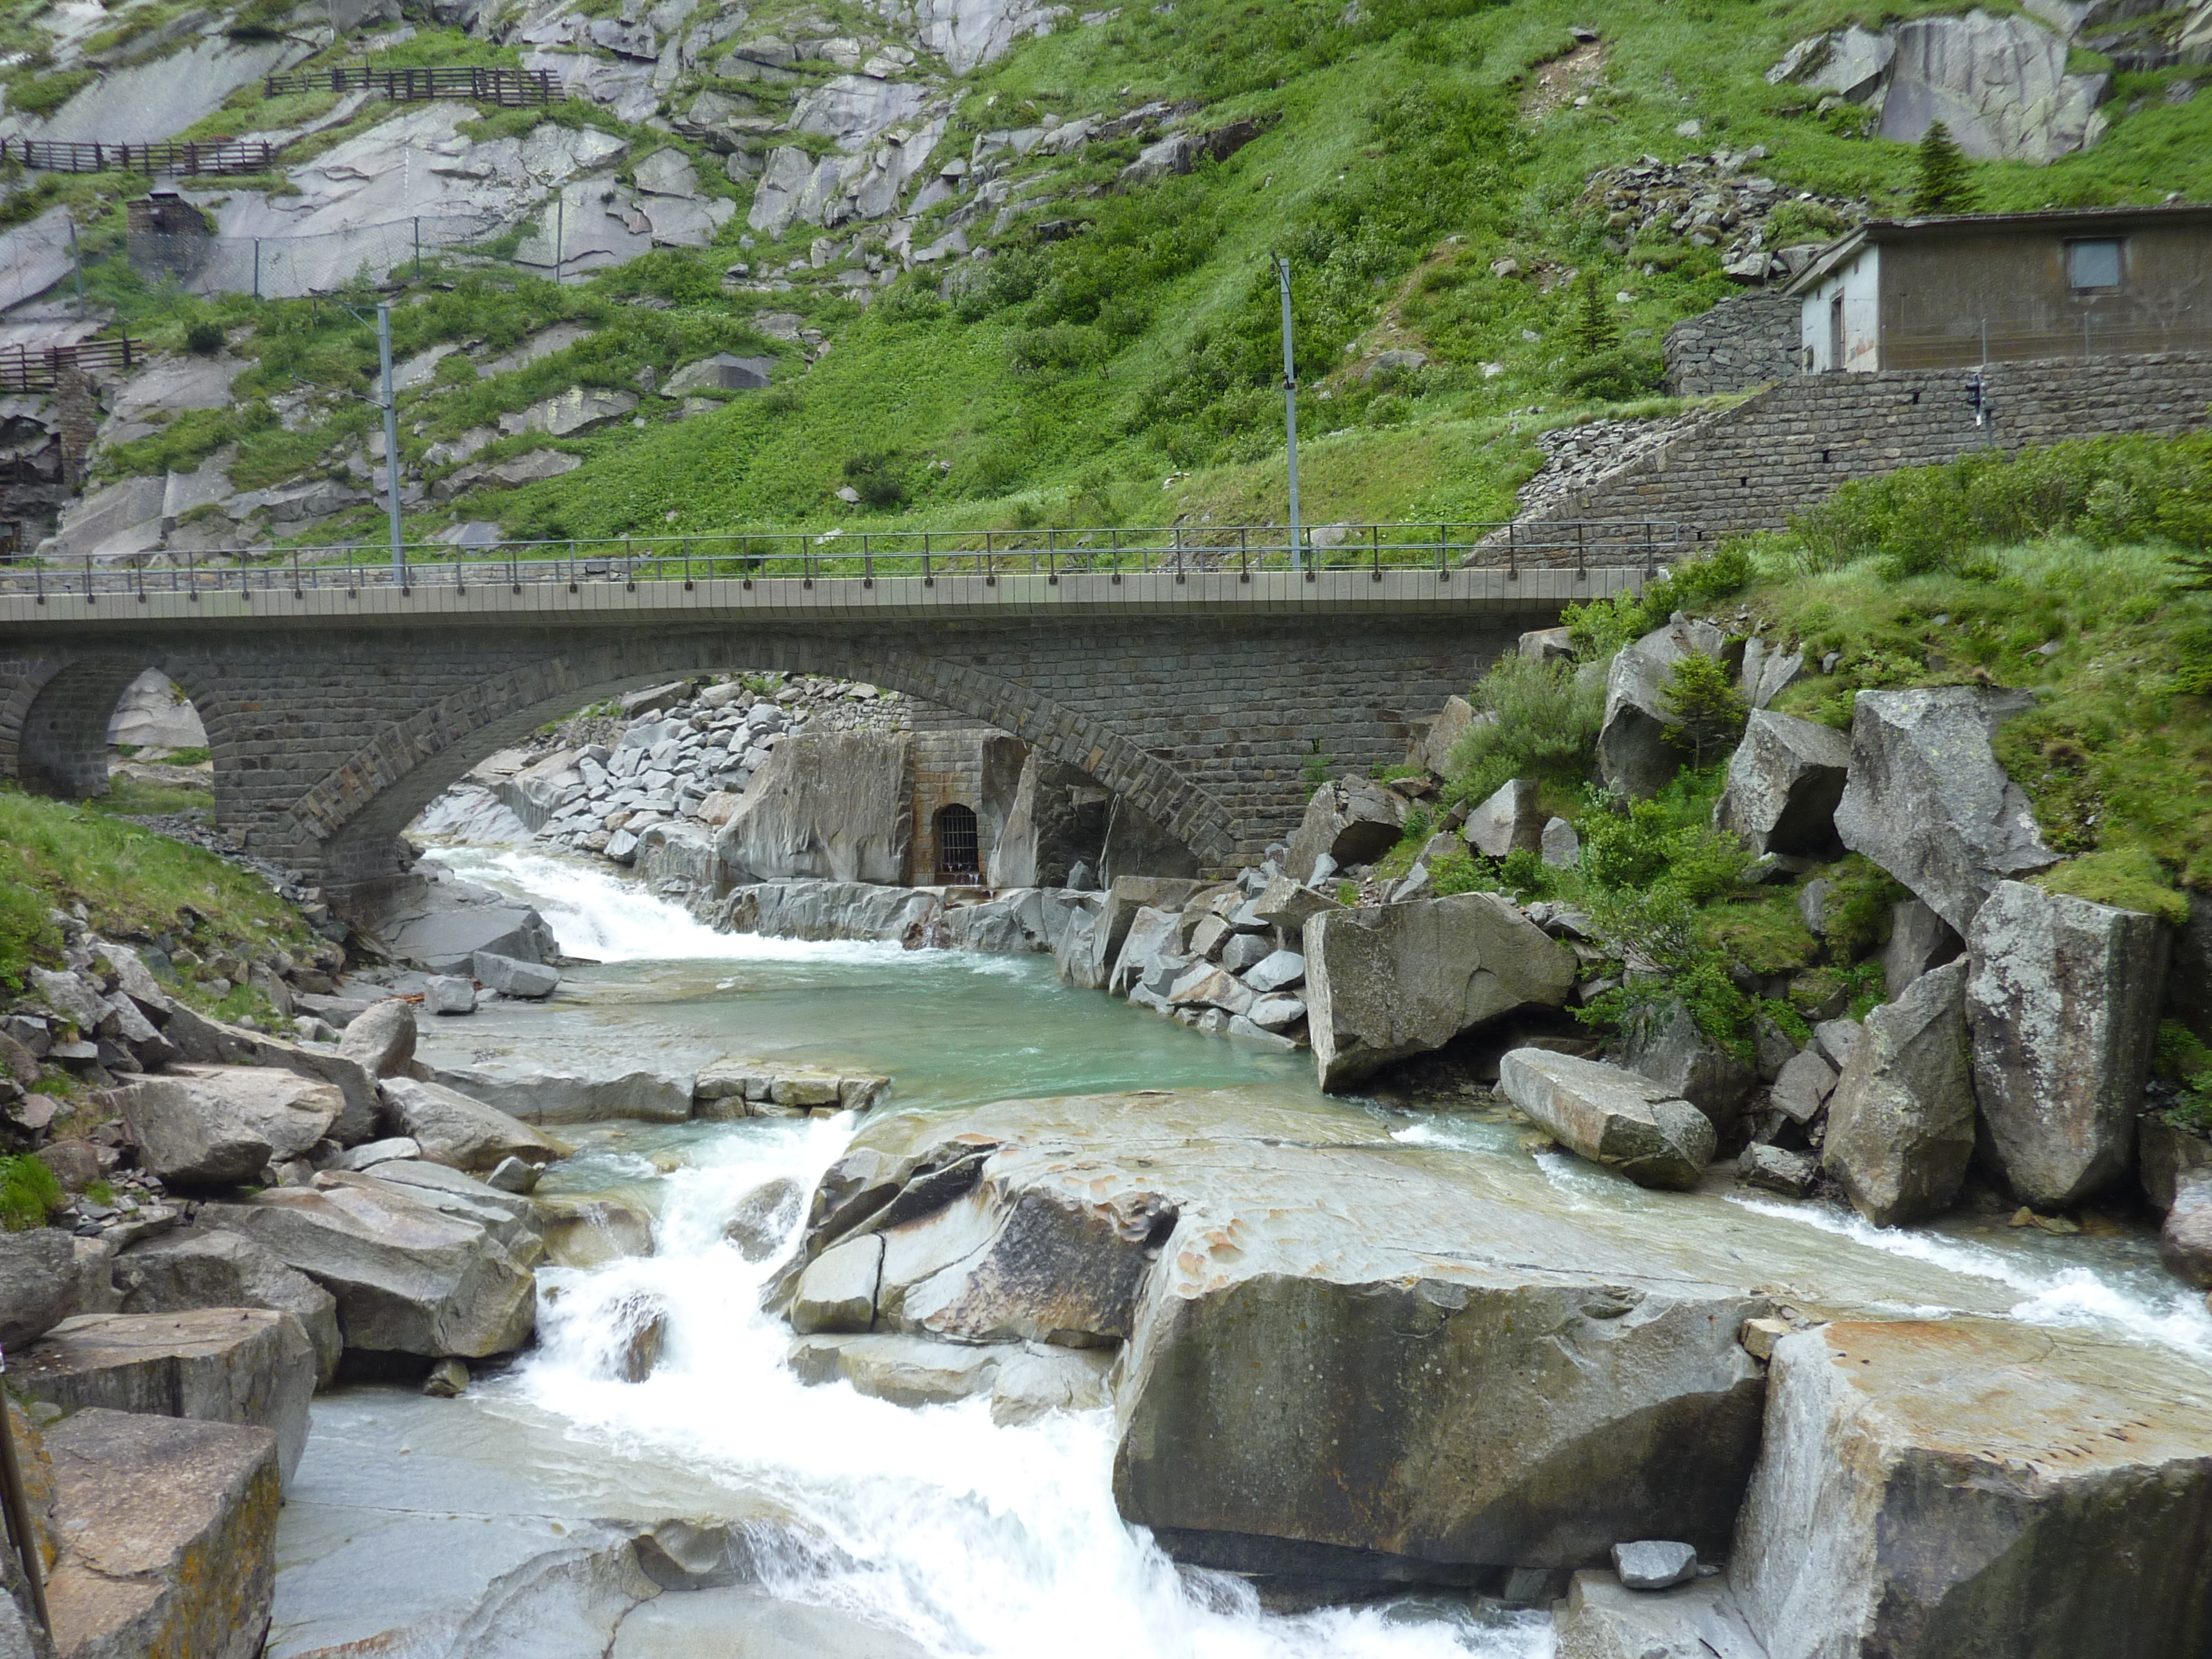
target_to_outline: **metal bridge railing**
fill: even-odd
[[[1065,576],[1192,576],[1289,573],[1313,582],[1324,574],[1433,572],[1439,583],[1474,568],[1517,577],[1523,570],[1635,569],[1645,574],[1698,548],[1699,532],[1686,523],[1635,520],[1324,526],[1293,542],[1285,526],[1147,527],[964,532],[745,532],[578,541],[518,541],[460,551],[443,544],[411,544],[396,564],[387,547],[357,544],[226,553],[155,554],[131,568],[88,555],[47,557],[0,571],[0,595],[144,600],[157,593],[304,593],[308,590],[416,589],[554,584],[576,592],[589,585],[680,582],[687,591],[703,582],[787,580],[872,586],[878,580],[960,578],[1044,577],[1049,586]]]

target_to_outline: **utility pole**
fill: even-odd
[[[394,389],[389,302],[380,302],[377,313],[383,428],[386,449],[386,465],[390,549],[394,572],[401,585],[405,586],[406,567],[402,536],[402,517],[399,494],[399,460],[397,441],[396,397]]]
[[[1284,386],[1286,404],[1289,524],[1292,570],[1303,569],[1297,458],[1297,410],[1290,264],[1285,257],[1272,256],[1279,281],[1283,343]]]

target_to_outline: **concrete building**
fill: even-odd
[[[1986,362],[2103,357],[2212,349],[2212,206],[2179,205],[2158,208],[2085,210],[1868,222],[1826,247],[1785,290],[1800,302],[1800,351],[1807,371],[1855,373],[1971,367]]]

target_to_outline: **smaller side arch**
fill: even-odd
[[[149,657],[100,654],[42,663],[15,686],[0,715],[0,763],[26,787],[70,799],[96,798],[107,791],[107,735],[112,715],[125,690],[148,668],[165,665]]]

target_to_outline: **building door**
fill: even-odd
[[[1844,368],[1845,341],[1844,297],[1840,290],[1832,296],[1829,313],[1829,334],[1828,366],[1831,371],[1842,371]]]
[[[955,802],[942,808],[935,817],[936,885],[978,885],[981,880],[978,817],[972,807]]]

